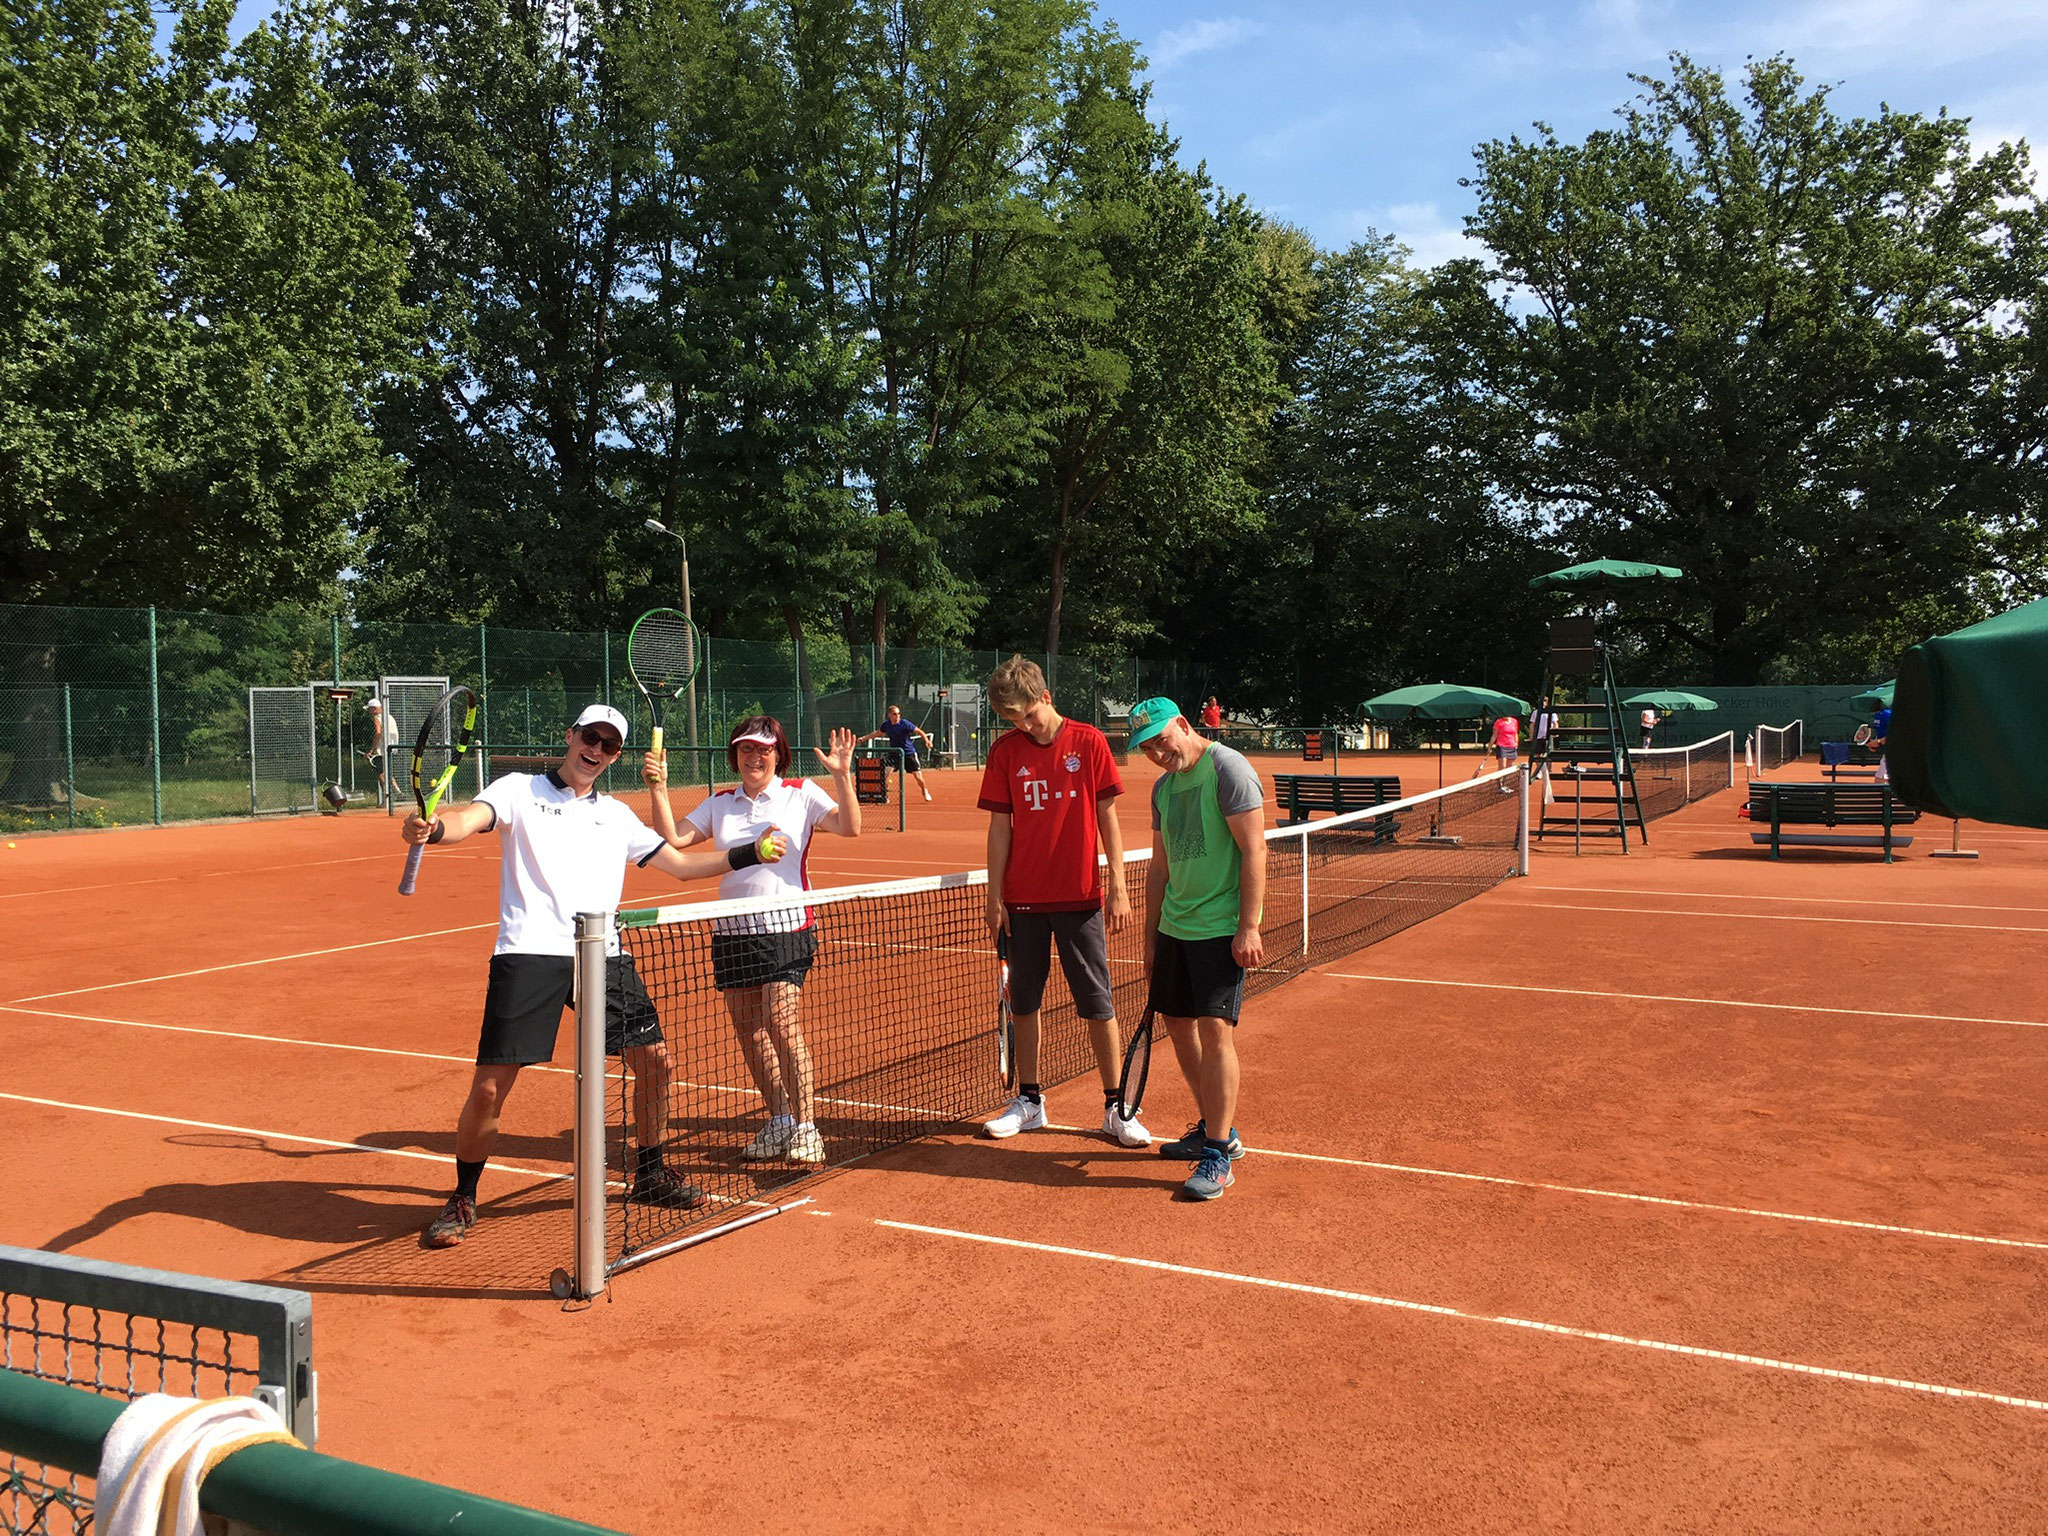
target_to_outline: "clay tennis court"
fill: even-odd
[[[0,1148],[12,1173],[0,1241],[313,1291],[322,1450],[635,1532],[771,1530],[2015,1530],[2036,1528],[2048,1460],[2048,1011],[2034,982],[2048,944],[2048,834],[1964,824],[1978,862],[1934,861],[1948,826],[1929,822],[1901,861],[1809,850],[1776,863],[1751,846],[1737,787],[1651,825],[1648,851],[1534,849],[1530,874],[1247,1006],[1238,1185],[1206,1207],[1170,1198],[1184,1168],[1071,1129],[990,1144],[964,1133],[921,1142],[809,1183],[791,1213],[621,1275],[596,1303],[563,1305],[545,1287],[568,1253],[569,1049],[520,1083],[483,1188],[484,1220],[460,1250],[423,1253],[416,1236],[449,1188],[454,1116],[468,1079],[497,903],[494,840],[436,851],[411,902],[392,893],[402,855],[392,824],[375,815],[23,838],[6,853]],[[819,883],[867,882],[981,863],[972,772],[934,773],[939,803],[812,858]],[[1169,1066],[1146,1104],[1155,1136],[1193,1118]],[[1100,1099],[1086,1079],[1048,1095],[1059,1125],[1095,1123]],[[1433,757],[1377,767],[1429,788]],[[636,871],[629,902],[676,889]]]

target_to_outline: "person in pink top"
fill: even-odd
[[[1499,769],[1513,768],[1517,763],[1519,744],[1519,719],[1513,715],[1502,715],[1494,721],[1492,735],[1493,752]],[[1511,786],[1502,784],[1503,793],[1511,792]]]

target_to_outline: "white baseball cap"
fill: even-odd
[[[367,699],[365,707],[375,710],[381,710],[382,706],[381,701],[374,695]]]
[[[628,722],[620,712],[609,706],[601,704],[591,704],[580,713],[573,723],[572,728],[579,728],[592,724],[603,724],[611,726],[619,735],[622,747],[628,736]]]

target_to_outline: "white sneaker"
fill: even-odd
[[[1019,1094],[1006,1109],[984,1125],[983,1134],[988,1137],[998,1139],[1014,1136],[1021,1131],[1043,1128],[1047,1123],[1046,1112],[1042,1101],[1037,1104]]]
[[[1120,1114],[1116,1102],[1106,1104],[1102,1128],[1103,1134],[1125,1147],[1137,1148],[1150,1145],[1152,1137],[1135,1115],[1127,1119]]]
[[[796,1129],[794,1122],[780,1119],[770,1119],[741,1150],[741,1158],[749,1160],[773,1160],[789,1154]]]
[[[826,1159],[825,1141],[813,1123],[795,1127],[790,1138],[786,1155],[790,1160],[805,1163],[823,1163]]]

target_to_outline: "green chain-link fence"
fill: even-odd
[[[297,606],[249,617],[170,611],[0,606],[0,825],[10,830],[118,825],[314,808],[317,789],[332,783],[355,804],[379,803],[376,728],[365,704],[394,678],[448,679],[478,687],[486,702],[479,733],[482,769],[558,751],[566,725],[583,703],[605,699],[627,715],[642,743],[652,720],[626,669],[625,631],[551,632],[484,626],[359,622]],[[733,722],[755,712],[775,715],[801,747],[821,744],[835,727],[873,731],[893,703],[931,735],[940,762],[979,763],[1000,724],[986,705],[985,682],[1007,652],[859,646],[826,634],[803,643],[707,638],[692,708],[679,701],[665,721],[673,781],[703,783],[727,773],[722,746]],[[1177,698],[1192,716],[1211,685],[1209,668],[1189,662],[1036,655],[1064,712],[1115,733],[1132,702],[1157,693]],[[252,716],[252,690],[312,689],[309,703],[262,692]],[[630,764],[612,776],[638,779]]]

